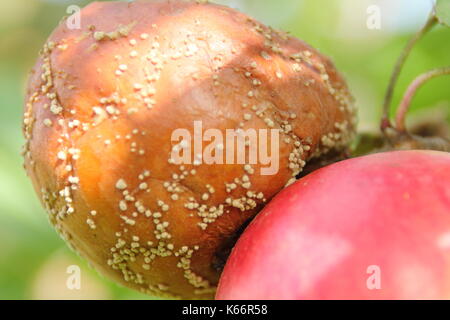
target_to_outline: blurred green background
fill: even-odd
[[[50,33],[64,15],[69,5],[85,6],[90,1],[36,0],[1,0],[0,5],[0,299],[46,299],[61,298],[110,299],[147,299],[148,297],[120,287],[101,277],[68,249],[50,226],[34,192],[22,169],[21,147],[23,140],[20,128],[25,81],[41,47]],[[219,2],[241,10],[274,27],[282,29],[306,41],[333,59],[338,68],[346,76],[360,109],[360,131],[367,132],[377,130],[384,92],[395,61],[409,37],[423,25],[432,7],[432,0],[224,0]],[[438,26],[416,47],[406,65],[395,94],[394,105],[398,104],[406,87],[418,74],[438,66],[450,65],[450,30]],[[449,119],[450,101],[450,77],[442,77],[427,84],[414,99],[411,120],[428,118]],[[79,265],[82,270],[82,290],[68,290],[65,285],[67,277],[66,270],[69,265]],[[370,5],[378,5],[381,11],[381,29],[370,30],[366,24],[368,16],[367,9]]]

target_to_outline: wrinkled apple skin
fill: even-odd
[[[300,180],[277,195],[254,220],[240,238],[228,261],[219,284],[217,299],[450,299],[450,153],[427,151],[397,151],[370,155],[339,162],[314,172]]]

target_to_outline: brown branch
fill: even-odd
[[[397,131],[402,132],[406,132],[405,119],[407,113],[412,99],[415,95],[420,87],[428,81],[436,77],[444,75],[450,75],[450,66],[448,67],[440,68],[429,71],[417,77],[411,84],[408,88],[405,94],[397,111],[396,118],[396,127]]]
[[[384,133],[387,128],[392,127],[390,121],[390,110],[394,89],[399,77],[401,71],[406,60],[416,43],[438,22],[436,16],[432,13],[424,27],[417,33],[413,37],[408,43],[404,49],[401,55],[397,61],[392,74],[390,80],[386,94],[384,99],[383,108],[383,114],[381,124],[381,129]]]

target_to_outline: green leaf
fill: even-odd
[[[448,27],[450,27],[450,0],[437,0],[436,7],[436,16],[439,22],[440,23],[447,26]]]

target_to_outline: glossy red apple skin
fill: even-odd
[[[216,299],[450,299],[450,153],[427,151],[396,151],[371,155],[339,162],[316,171],[300,180],[277,195],[246,229],[236,245],[226,265],[218,289]]]

